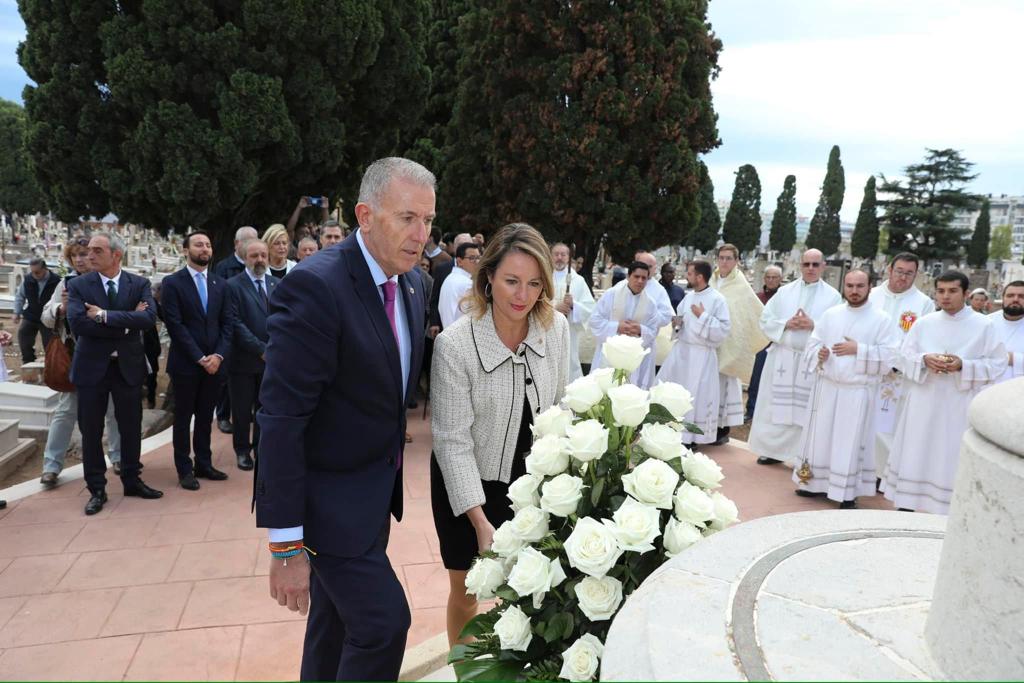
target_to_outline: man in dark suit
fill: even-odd
[[[251,226],[244,226],[237,229],[234,238],[234,250],[230,255],[217,262],[213,268],[213,272],[227,282],[245,269],[245,256],[242,250],[244,244],[250,240],[258,238],[258,232]],[[231,403],[228,383],[224,383],[216,408],[216,417],[219,429],[224,433],[231,433],[233,428],[231,422]]]
[[[103,425],[109,398],[112,397],[121,439],[121,477],[124,495],[152,499],[161,497],[162,493],[146,485],[140,478],[141,422],[142,417],[141,388],[147,373],[141,332],[154,326],[156,319],[156,305],[151,295],[149,280],[121,270],[125,245],[116,234],[101,232],[93,235],[89,242],[89,258],[93,271],[68,281],[68,321],[77,340],[70,376],[78,392],[78,422],[82,437],[82,457],[86,484],[91,495],[85,507],[87,516],[99,513],[107,501],[105,472],[106,468],[102,445]]]
[[[161,283],[161,309],[170,340],[167,368],[173,386],[174,396],[173,446],[175,463],[180,485],[187,490],[199,490],[198,478],[223,481],[228,475],[213,467],[210,441],[214,408],[221,391],[226,373],[223,364],[231,349],[231,328],[228,315],[227,282],[217,276],[208,274],[208,266],[212,257],[212,244],[206,232],[195,231],[185,237],[183,245],[186,255],[186,267],[164,278]],[[191,450],[190,427],[194,416]],[[195,456],[195,464],[190,457],[190,449]]]
[[[278,286],[272,299],[265,370],[258,418],[261,430],[255,499],[258,526],[271,528],[270,593],[280,604],[309,615],[301,671],[302,680],[397,680],[410,622],[408,604],[386,554],[391,514],[401,519],[406,395],[413,390],[422,356],[425,304],[422,283],[413,270],[427,239],[435,210],[434,176],[422,166],[406,159],[388,158],[373,162],[364,175],[355,212],[360,228],[339,245],[297,265]],[[298,547],[306,544],[317,553],[309,561]]]
[[[233,443],[238,469],[251,470],[254,465],[251,454],[258,449],[260,434],[259,425],[252,420],[260,405],[258,396],[263,377],[265,364],[264,356],[268,339],[267,322],[269,311],[269,299],[280,281],[268,273],[268,247],[262,240],[252,239],[244,244],[246,268],[229,281],[229,316],[232,327],[232,348],[230,356],[228,381],[232,399]],[[250,424],[253,428],[250,437]]]

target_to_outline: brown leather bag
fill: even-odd
[[[68,345],[59,336],[56,332],[47,345],[45,353],[45,365],[43,373],[43,379],[46,386],[58,392],[74,392],[75,388],[70,379],[70,373],[72,354],[73,350],[69,350]]]

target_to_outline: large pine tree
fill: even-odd
[[[876,178],[872,175],[866,183],[863,197],[854,231],[851,238],[851,253],[853,257],[868,260],[872,260],[877,256],[879,244],[879,221],[877,213]]]
[[[843,203],[845,188],[845,176],[838,145],[834,145],[830,152],[826,173],[817,207],[811,221],[805,243],[807,247],[819,249],[827,258],[838,251],[841,242],[840,221],[840,213]]]
[[[700,217],[695,227],[684,240],[684,244],[706,254],[716,246],[721,226],[720,214],[714,198],[714,187],[705,165],[701,161],[701,176],[702,180],[698,196],[698,207],[700,211]]]
[[[795,200],[796,188],[796,179],[794,175],[788,175],[785,179],[783,189],[778,198],[776,208],[771,225],[769,240],[769,245],[771,250],[783,253],[789,252],[795,244],[797,239],[796,230],[797,217]]]
[[[987,198],[982,201],[979,215],[975,224],[974,230],[970,240],[967,252],[967,262],[971,267],[979,269],[986,267],[989,254],[989,246],[991,235],[990,202]]]
[[[742,252],[749,252],[756,249],[760,240],[761,226],[760,206],[761,198],[761,187],[757,171],[753,165],[745,164],[738,169],[729,208],[723,224],[722,237],[725,242],[733,244]]]

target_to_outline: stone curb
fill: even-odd
[[[411,648],[406,650],[401,671],[398,680],[403,681],[416,681],[446,666],[449,649],[446,633],[441,633]]]

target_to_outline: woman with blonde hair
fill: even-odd
[[[297,263],[287,257],[291,244],[286,227],[279,223],[268,226],[261,239],[268,247],[268,259],[269,271],[274,277],[283,278]]]
[[[465,577],[476,554],[490,548],[495,528],[513,516],[507,495],[510,482],[525,473],[525,456],[530,447],[533,416],[560,402],[568,374],[569,352],[569,326],[565,317],[551,306],[554,295],[550,249],[538,231],[523,223],[507,225],[491,238],[478,265],[473,284],[464,301],[467,313],[436,337],[431,372],[431,397],[434,452],[431,462],[431,498],[433,515],[444,565],[449,570],[450,590],[447,606],[448,641],[454,645],[464,624],[477,613],[476,598],[466,594]]]

